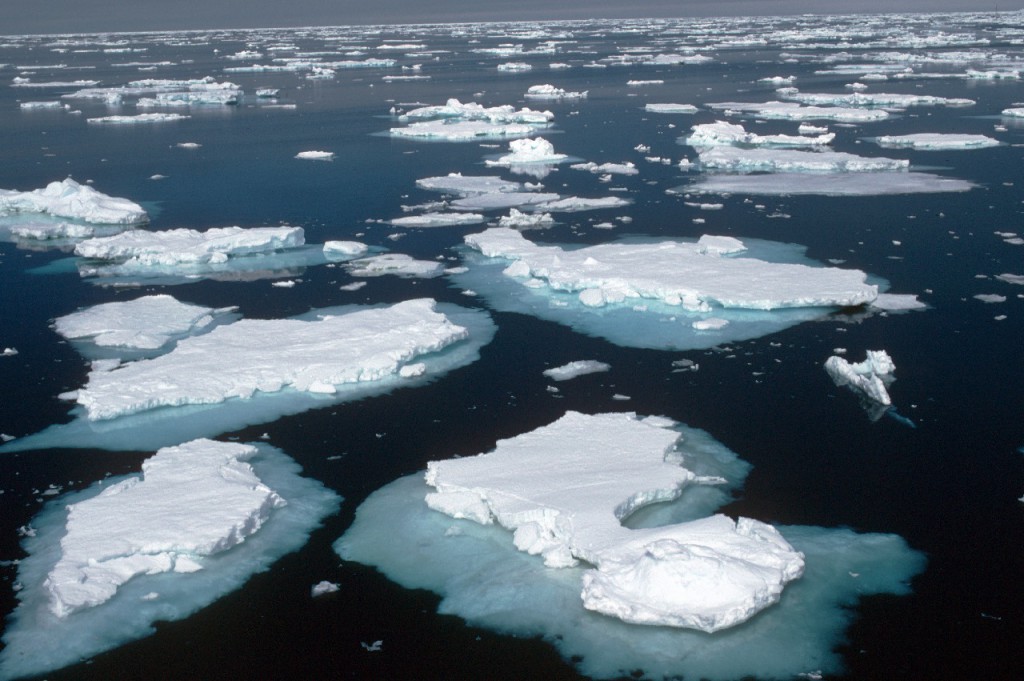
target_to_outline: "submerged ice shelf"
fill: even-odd
[[[749,466],[706,433],[660,417],[643,419],[627,414],[580,415],[571,412],[555,423],[499,443],[493,453],[432,463],[426,474],[402,478],[373,493],[358,509],[354,523],[334,545],[341,558],[372,565],[405,588],[428,588],[443,597],[438,611],[465,618],[469,623],[524,637],[542,636],[585,675],[612,679],[640,671],[645,678],[678,677],[724,680],[748,676],[785,679],[812,668],[835,674],[843,666],[834,650],[859,596],[874,593],[906,593],[906,581],[923,567],[923,559],[897,536],[805,527],[779,528],[712,515],[742,483]],[[619,523],[643,506],[651,515],[630,530]],[[739,597],[771,593],[804,570],[801,578],[787,584],[782,600]],[[741,626],[721,629],[728,611],[751,617]],[[591,487],[582,480],[565,478],[567,469],[594,475]],[[657,622],[718,631],[710,633],[672,626],[638,626]],[[737,610],[722,606],[737,599],[745,604]],[[677,620],[672,614],[686,611],[693,616]]]
[[[299,549],[324,517],[336,511],[341,498],[317,482],[299,475],[299,466],[282,452],[268,446],[198,440],[160,450],[143,464],[141,474],[111,479],[50,502],[32,522],[33,531],[22,541],[28,556],[19,563],[19,603],[2,638],[6,647],[0,651],[0,678],[9,679],[56,670],[154,632],[155,622],[182,619],[243,585],[251,575],[265,570],[281,556]]]

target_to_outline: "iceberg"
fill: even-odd
[[[40,214],[94,224],[139,225],[149,220],[146,212],[141,206],[127,199],[109,196],[101,193],[91,187],[68,179],[49,183],[45,188],[24,192],[0,189],[0,219],[19,214]]]
[[[1024,107],[1012,107],[1001,110],[1001,116],[1012,118],[1024,118]]]
[[[916,150],[933,150],[937,151],[977,149],[998,146],[1002,144],[997,140],[985,135],[971,134],[917,133],[917,134],[879,136],[872,139],[880,146],[888,148],[910,148]]]
[[[784,172],[771,174],[751,175],[705,175],[688,184],[666,191],[676,194],[743,194],[784,196],[815,195],[838,196],[872,196],[925,193],[960,192],[972,190],[976,185],[968,181],[920,172],[838,173],[824,173],[818,174]]]
[[[7,623],[0,655],[0,678],[13,678],[50,672],[153,633],[156,622],[180,620],[242,586],[253,574],[267,570],[281,556],[299,550],[324,517],[335,512],[341,499],[317,482],[301,476],[299,466],[282,452],[268,446],[198,440],[160,450],[143,463],[141,474],[108,479],[49,503],[32,522],[35,532],[22,540],[28,556],[19,563],[19,604]]]
[[[811,147],[827,146],[835,139],[835,133],[820,134],[815,136],[794,135],[761,135],[745,131],[742,125],[718,121],[714,123],[693,125],[691,135],[684,140],[685,144],[696,147],[738,146]]]
[[[53,326],[57,333],[70,340],[85,341],[99,348],[114,348],[130,350],[159,350],[174,340],[206,331],[217,321],[238,308],[232,307],[218,309],[181,302],[166,293],[140,297],[130,301],[103,303],[55,319]]]
[[[611,367],[606,363],[593,360],[578,360],[560,366],[545,370],[542,374],[555,381],[565,381],[584,375],[609,371]]]
[[[426,484],[421,473],[402,478],[373,493],[359,506],[354,523],[334,545],[341,558],[371,565],[406,589],[430,589],[441,597],[439,613],[459,616],[471,624],[522,638],[542,637],[582,674],[593,678],[698,678],[727,681],[743,677],[791,678],[810,669],[840,674],[843,662],[836,650],[860,597],[877,593],[907,594],[906,582],[923,567],[924,559],[897,536],[812,527],[783,527],[750,544],[768,550],[758,553],[793,559],[765,572],[777,576],[803,553],[804,576],[787,584],[781,599],[741,625],[710,633],[672,626],[642,626],[586,610],[581,597],[581,580],[595,569],[587,563],[554,569],[519,547],[548,548],[567,538],[576,523],[561,523],[547,536],[529,531],[564,517],[562,501],[586,503],[582,521],[609,517],[617,536],[669,534],[693,522],[713,541],[732,539],[738,524],[721,516],[706,518],[731,498],[750,466],[703,431],[658,418],[639,419],[627,414],[605,414],[592,417],[572,416],[570,422],[598,427],[578,432],[561,448],[555,446],[557,433],[551,426],[502,442],[490,455],[452,460],[452,473],[503,476],[453,499],[454,487],[438,495],[442,500],[493,521],[483,526],[473,517],[458,519],[425,508],[424,497],[439,492]],[[611,573],[626,586],[612,603],[654,602],[657,616],[665,614],[660,604],[681,610],[680,591],[668,587],[687,579],[670,568],[672,546],[654,542],[650,556],[638,558],[641,570]],[[557,465],[563,456],[587,459],[583,449],[610,449],[620,442],[592,504],[585,489],[564,487],[566,468]],[[498,519],[477,491],[511,489],[521,483],[524,491],[549,490],[550,511],[530,516],[501,511]],[[609,480],[617,479],[625,460],[632,460],[649,446],[651,471],[660,466],[666,474],[622,488],[626,492],[612,495]],[[696,609],[720,612],[710,600],[767,584],[756,578],[738,588],[695,592]],[[542,467],[535,470],[514,460],[503,466],[485,457],[519,451]],[[752,564],[731,572],[736,562],[724,559],[716,578],[739,574]],[[494,499],[494,508],[508,509],[517,500],[507,493]],[[640,470],[624,470],[621,477],[633,481],[647,474]],[[503,522],[519,520],[521,529],[511,537]],[[658,587],[647,595],[634,588],[644,583]],[[656,503],[655,491],[669,489],[663,503]],[[672,490],[673,482],[688,478],[686,470],[696,477]],[[437,481],[444,485],[448,470],[441,468]],[[616,525],[619,513],[629,528]],[[690,556],[699,565],[700,550]],[[784,541],[792,551],[778,550]],[[698,568],[694,576],[709,574]]]
[[[426,496],[426,506],[456,518],[466,518],[482,524],[497,523],[513,532],[512,541],[519,550],[542,557],[548,567],[572,567],[582,560],[595,567],[582,573],[583,607],[633,623],[691,628],[711,632],[737,625],[777,601],[786,583],[803,574],[803,558],[772,527],[750,519],[733,520],[720,515],[659,528],[628,529],[620,522],[642,506],[679,497],[687,486],[724,482],[719,477],[702,477],[680,465],[676,444],[681,437],[669,419],[641,419],[632,414],[585,415],[571,411],[552,424],[499,443],[491,453],[428,463],[425,481],[436,490]],[[571,480],[557,471],[574,471]]]
[[[460,287],[479,293],[494,309],[528,314],[555,321],[623,346],[683,350],[710,347],[732,341],[758,337],[823,316],[835,308],[869,303],[877,297],[878,286],[866,283],[864,272],[819,267],[804,257],[802,247],[752,240],[736,241],[740,246],[726,246],[720,240],[702,236],[701,241],[637,239],[580,248],[533,244],[512,228],[495,228],[464,237],[469,248],[462,252],[466,270],[449,275]],[[709,318],[727,318],[729,325],[714,328],[694,328],[692,322]],[[754,290],[749,284],[753,279],[761,284]]]
[[[616,163],[608,163],[598,164],[590,162],[586,163],[574,164],[570,166],[573,169],[587,171],[596,174],[625,175],[636,175],[640,173],[632,162]]]
[[[2,444],[1,452],[63,447],[133,450],[156,448],[200,437],[208,437],[304,411],[424,384],[451,370],[477,360],[480,348],[492,339],[495,328],[487,313],[419,298],[389,306],[344,306],[316,309],[292,319],[246,320],[218,326],[206,334],[181,340],[171,352],[155,358],[126,363],[116,367],[94,366],[83,389],[68,395],[79,403],[72,411],[75,420]]]
[[[866,358],[863,362],[851,363],[836,354],[827,359],[824,366],[826,371],[838,387],[846,386],[862,395],[872,402],[887,408],[892,404],[887,388],[896,379],[893,375],[895,366],[890,356],[883,350],[873,351],[868,349]]]
[[[215,106],[232,105],[238,104],[243,93],[239,90],[229,89],[215,89],[211,90],[205,90],[181,92],[160,92],[151,97],[140,98],[136,103],[137,108],[171,107],[211,105]]]
[[[865,157],[843,152],[827,151],[809,151],[790,149],[780,149],[724,147],[703,148],[699,153],[699,161],[702,169],[723,172],[776,172],[795,173],[806,172],[829,173],[878,172],[903,171],[909,168],[909,160],[880,157]]]

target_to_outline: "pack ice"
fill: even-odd
[[[22,542],[29,556],[20,562],[18,579],[24,586],[3,638],[6,647],[0,652],[0,679],[34,675],[60,668],[154,632],[154,622],[181,619],[243,585],[252,574],[266,570],[276,559],[301,547],[312,530],[339,505],[339,497],[316,482],[299,475],[299,467],[288,456],[268,446],[198,440],[160,450],[143,463],[141,474],[107,480],[48,504],[32,523],[35,531]]]

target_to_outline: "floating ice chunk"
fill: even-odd
[[[259,393],[272,393],[286,390],[333,393],[339,385],[379,380],[397,373],[402,366],[421,354],[440,350],[467,337],[467,330],[451,322],[444,314],[436,311],[433,300],[419,299],[380,309],[370,309],[313,321],[283,320],[243,320],[216,328],[208,334],[181,340],[173,351],[161,357],[126,364],[113,371],[91,373],[86,386],[77,392],[77,400],[91,420],[104,420],[165,406],[219,403],[233,398],[248,399]],[[370,347],[363,341],[371,336],[375,340]]]
[[[663,53],[652,56],[645,56],[640,60],[643,65],[663,66],[680,65],[691,65],[707,63],[713,61],[712,57],[696,54],[691,54]],[[664,82],[662,81],[652,81],[655,82]]]
[[[29,102],[21,102],[18,107],[23,110],[30,110],[59,109],[64,107],[63,103],[59,101],[33,101]]]
[[[1003,273],[1005,274],[996,275],[996,279],[1003,281],[1007,283],[1020,285],[1024,285],[1024,275],[1020,275],[1008,273]]]
[[[402,217],[390,220],[390,224],[401,227],[414,228],[424,228],[450,226],[457,226],[479,224],[486,219],[484,215],[478,213],[434,212],[430,212],[419,215]]]
[[[73,340],[87,340],[99,347],[117,347],[135,349],[159,349],[175,339],[201,332],[213,324],[215,318],[237,309],[232,307],[217,309],[180,302],[165,293],[137,298],[130,301],[104,303],[54,319],[54,328],[60,335]]]
[[[80,184],[69,178],[62,181],[49,183],[45,188],[26,192],[0,189],[0,217],[22,214],[43,214],[55,217],[76,220],[92,224],[109,224],[132,225],[146,222],[148,218],[144,208],[127,199],[107,196],[87,185]]]
[[[554,164],[568,159],[567,155],[554,152],[554,145],[542,138],[513,140],[509,144],[509,153],[495,160],[486,160],[485,164],[489,166],[508,166],[522,164]]]
[[[960,134],[922,133],[917,134],[880,136],[872,139],[880,146],[888,148],[911,148],[917,150],[964,150],[1000,146],[1000,141],[984,135]]]
[[[530,229],[547,228],[553,225],[555,221],[549,213],[537,213],[529,214],[518,211],[516,208],[511,208],[509,215],[500,217],[497,224],[498,227],[518,229]]]
[[[464,176],[460,173],[451,173],[446,176],[421,178],[416,181],[417,186],[425,189],[467,196],[497,192],[517,192],[523,190],[522,183],[504,180],[498,176]]]
[[[999,294],[977,294],[972,297],[984,303],[1001,303],[1007,300],[1006,296]]]
[[[817,126],[805,123],[801,123],[798,127],[798,133],[801,135],[811,135],[828,133],[828,126]]]
[[[627,81],[626,85],[630,87],[637,87],[655,85],[662,85],[666,81],[659,79],[652,79],[648,80],[631,80]]]
[[[485,121],[465,120],[452,122],[442,121],[426,121],[416,122],[404,127],[391,128],[389,132],[392,136],[416,139],[431,139],[447,141],[467,141],[481,139],[516,137],[526,137],[536,133],[538,128],[546,125],[519,123],[493,123]]]
[[[554,114],[548,111],[537,111],[526,108],[517,110],[509,105],[486,107],[473,102],[463,103],[453,97],[443,105],[419,107],[411,110],[399,117],[401,121],[411,121],[435,119],[453,119],[465,121],[484,121],[495,124],[504,123],[517,123],[537,125],[545,125],[554,119]]]
[[[545,204],[559,199],[561,195],[544,192],[514,192],[495,192],[464,197],[451,202],[450,207],[456,210],[502,210],[510,208]]]
[[[734,147],[714,147],[701,150],[699,156],[700,165],[707,170],[741,172],[810,172],[829,173],[899,171],[909,168],[909,160],[880,157],[864,157],[843,152],[827,151],[808,151],[789,149],[769,149],[761,148],[745,149]]]
[[[578,99],[587,98],[588,91],[567,91],[549,84],[530,86],[524,96],[528,99],[550,99],[554,100],[569,99]]]
[[[367,277],[390,275],[405,277],[432,278],[443,273],[444,268],[442,264],[434,261],[417,260],[406,254],[392,253],[373,256],[352,261],[346,267],[352,276]]]
[[[590,162],[586,163],[574,164],[570,166],[572,169],[588,171],[594,174],[629,175],[635,175],[640,173],[634,164],[630,162],[620,163],[610,163],[598,164]]]
[[[304,242],[304,229],[296,227],[242,228],[236,227],[212,228],[204,232],[188,229],[175,229],[159,232],[138,230],[84,241],[76,245],[75,254],[85,258],[115,261],[124,269],[139,269],[210,263],[216,264],[225,263],[228,259],[266,253],[302,246]]]
[[[791,75],[786,77],[780,76],[776,76],[760,78],[757,82],[770,84],[778,86],[787,85],[791,85],[796,81],[796,77]]]
[[[1019,70],[998,70],[992,69],[983,71],[974,69],[967,69],[966,73],[966,77],[970,79],[983,80],[1019,80],[1021,76]]]
[[[805,106],[795,102],[770,101],[762,103],[724,102],[706,104],[709,108],[731,112],[746,112],[765,119],[800,120],[830,120],[846,122],[867,122],[883,120],[889,117],[888,112],[878,109],[868,109],[848,107]]]
[[[330,161],[334,159],[335,154],[334,152],[315,150],[303,151],[296,154],[295,158],[300,159],[313,160]]]
[[[101,117],[87,118],[87,123],[100,124],[138,124],[157,123],[182,120],[190,118],[188,115],[173,113],[145,113],[133,115],[114,115]]]
[[[927,95],[879,93],[868,93],[858,92],[843,94],[818,94],[795,92],[788,92],[783,95],[789,99],[813,106],[876,107],[905,108],[916,106],[952,106],[957,107],[972,106],[976,103],[973,99],[951,98]]]
[[[426,483],[438,490],[426,496],[427,506],[452,516],[487,524],[495,522],[512,531],[517,549],[542,556],[549,567],[568,567],[583,559],[597,569],[582,574],[583,606],[628,622],[693,628],[710,632],[736,625],[777,601],[785,584],[803,574],[803,558],[772,527],[746,518],[735,521],[721,515],[657,529],[630,530],[619,523],[642,506],[679,497],[686,485],[716,483],[667,460],[680,435],[660,420],[651,424],[632,415],[612,414],[590,416],[569,412],[555,423],[498,444],[494,451],[474,457],[429,462]],[[573,470],[571,482],[555,471]]]
[[[593,360],[580,360],[573,361],[561,366],[548,369],[541,373],[555,381],[564,381],[573,379],[577,377],[593,373],[597,373],[609,371],[611,367],[609,364]]]
[[[976,186],[968,181],[919,172],[885,172],[881,173],[779,173],[756,175],[704,175],[688,185],[668,190],[670,193],[691,194],[811,195],[848,196],[871,196],[925,193],[960,192],[971,190]]]
[[[136,103],[137,107],[141,108],[214,105],[233,105],[238,103],[242,94],[240,90],[223,89],[214,90],[179,92],[160,92],[151,97],[140,98]]]
[[[315,598],[324,595],[340,591],[340,585],[336,583],[327,580],[323,580],[311,587],[311,597]]]
[[[1001,111],[1001,115],[1006,117],[1015,118],[1024,118],[1024,107],[1010,107],[1012,108],[1007,108]]]
[[[805,136],[781,135],[761,135],[745,131],[742,125],[720,121],[708,124],[693,125],[691,135],[685,139],[685,143],[694,147],[731,146],[743,145],[756,146],[795,147],[820,147],[830,144],[835,137],[834,133],[821,134],[813,137]]]
[[[917,295],[909,294],[880,293],[871,304],[871,308],[893,312],[901,312],[926,309],[928,305],[918,300]]]
[[[19,603],[4,633],[5,648],[0,653],[0,677],[11,678],[44,674],[153,633],[155,622],[180,620],[242,586],[254,574],[265,570],[280,557],[300,548],[321,519],[337,510],[340,498],[315,481],[300,476],[297,463],[269,446],[199,440],[159,451],[143,464],[142,474],[107,480],[49,503],[33,521],[34,533],[22,540],[28,556],[20,561],[18,579],[25,587],[18,592]]]
[[[852,364],[836,354],[827,359],[824,366],[826,371],[837,386],[848,386],[853,390],[860,393],[873,402],[887,407],[892,404],[887,388],[895,379],[893,375],[895,367],[891,358],[884,350],[874,351],[868,350],[866,359],[862,362]]]
[[[646,103],[645,110],[652,113],[669,114],[694,114],[699,110],[696,106],[688,104],[666,103]]]
[[[342,259],[347,259],[363,255],[368,252],[368,247],[364,244],[360,242],[350,241],[326,241],[323,246],[323,252],[330,260],[336,256]]]
[[[631,200],[614,196],[609,197],[589,198],[571,196],[548,201],[538,205],[536,209],[554,212],[574,212],[597,209],[617,208],[631,204]]]
[[[532,70],[532,65],[525,62],[508,62],[497,65],[497,70],[503,72],[522,72]]]

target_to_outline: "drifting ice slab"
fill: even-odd
[[[136,225],[147,221],[148,217],[143,207],[127,199],[107,196],[86,185],[82,185],[69,178],[62,181],[49,183],[45,188],[26,192],[0,189],[0,217],[18,214],[43,214],[58,218],[64,218],[92,224]]]

